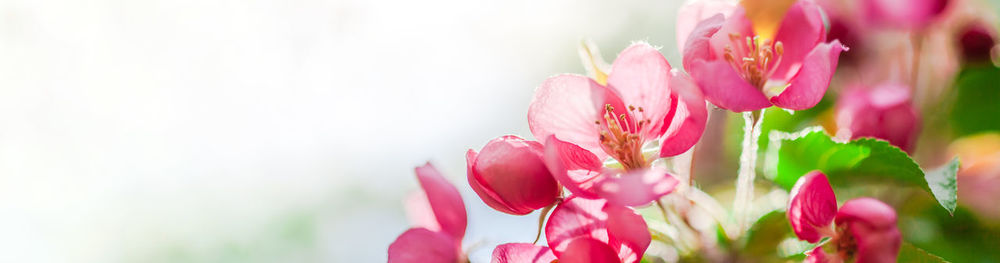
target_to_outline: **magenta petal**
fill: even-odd
[[[584,76],[565,74],[548,78],[537,90],[528,110],[528,121],[529,127],[534,137],[544,144],[550,135],[554,135],[561,140],[573,143],[596,154],[601,158],[607,157],[602,148],[599,139],[600,127],[594,123],[603,119],[603,115],[606,104],[610,104],[617,109],[625,109],[619,97],[611,90]]]
[[[897,218],[894,209],[881,201],[871,198],[860,198],[847,201],[836,215],[836,225],[845,226],[856,242],[856,256],[857,262],[895,262],[901,243],[901,236],[896,224]]]
[[[682,62],[685,69],[689,72],[694,61],[699,60],[715,60],[714,55],[710,41],[712,36],[721,29],[725,20],[724,15],[718,14],[698,23],[696,27],[691,32],[690,36],[684,45]]]
[[[677,11],[676,33],[677,47],[683,52],[688,44],[687,39],[699,24],[699,23],[716,15],[716,14],[727,15],[731,14],[736,7],[736,1],[718,0],[699,0],[695,1],[686,1]]]
[[[415,169],[420,184],[426,194],[432,210],[442,230],[451,235],[457,240],[461,240],[464,236],[467,223],[466,210],[458,190],[450,183],[429,163]]]
[[[544,229],[547,242],[549,246],[557,257],[562,258],[570,243],[574,239],[582,237],[595,239],[606,243],[609,239],[606,225],[608,216],[602,209],[608,203],[600,199],[587,199],[575,196],[571,196],[553,210]]]
[[[630,206],[639,206],[648,204],[673,191],[678,182],[674,177],[669,174],[663,168],[652,168],[634,171],[618,176],[606,176],[601,180],[595,183],[597,194],[602,198],[615,205]]]
[[[837,207],[836,198],[826,176],[822,173],[818,171],[813,171],[808,173],[800,178],[790,192],[790,199],[787,211],[788,217],[793,230],[800,239],[813,243],[818,241],[827,233],[831,232],[829,229],[837,212]]]
[[[620,53],[612,66],[612,70],[608,78],[608,83],[610,87],[618,92],[626,106],[640,107],[645,110],[641,113],[643,119],[648,119],[652,122],[642,131],[644,136],[651,138],[659,137],[662,133],[663,118],[672,107],[674,103],[670,98],[671,91],[669,86],[671,66],[659,51],[646,43],[637,43],[630,46]],[[640,112],[631,112],[635,114]]]
[[[799,69],[804,59],[814,48],[818,44],[822,43],[825,39],[826,34],[823,22],[823,16],[818,5],[811,1],[797,1],[787,11],[775,36],[776,41],[782,42],[784,51],[781,57],[781,62],[774,70],[774,76],[787,80],[792,75]]]
[[[565,142],[553,136],[551,136],[545,146],[545,152],[544,154],[545,162],[551,174],[559,183],[567,188],[573,194],[588,198],[597,198],[594,187],[594,183],[602,178],[601,172],[603,164],[593,153],[571,143]]]
[[[660,157],[665,157],[674,156],[685,152],[695,145],[700,139],[705,129],[708,117],[708,113],[703,96],[698,88],[688,76],[675,71],[671,81],[672,97],[676,98],[677,104],[673,114],[667,114],[664,127],[665,131],[661,141]]]
[[[549,263],[557,259],[548,247],[535,245],[528,243],[508,243],[497,246],[493,251],[491,263]]]
[[[524,140],[516,136],[503,136],[490,141],[484,146],[481,152],[477,154],[470,150],[467,155],[468,175],[470,185],[486,204],[499,211],[520,216],[554,203],[559,193],[559,187],[556,181],[551,175],[542,158],[543,146],[537,142]]]
[[[618,263],[622,262],[612,248],[606,244],[600,241],[591,238],[581,237],[570,241],[565,252],[559,259],[559,263]]]
[[[458,242],[451,236],[445,233],[432,231],[424,228],[412,228],[402,234],[389,246],[388,253],[388,263],[451,263],[458,262],[461,254]]]
[[[632,209],[627,207],[609,204],[604,207],[603,211],[608,214],[607,226],[609,238],[608,244],[614,248],[621,248],[618,252],[619,257],[624,262],[639,262],[647,249],[651,241],[651,236],[648,227],[643,218]]]
[[[761,91],[752,86],[739,76],[733,68],[726,62],[721,60],[713,61],[695,60],[691,64],[689,73],[696,82],[707,100],[717,106],[735,112],[742,112],[762,109],[770,106],[771,104]]]
[[[802,67],[798,72],[791,80],[788,87],[781,93],[770,100],[775,105],[782,108],[794,110],[802,110],[810,108],[814,106],[821,100],[830,84],[832,75],[836,69],[840,53],[847,49],[837,39],[829,43],[823,43],[818,45],[804,58]]]

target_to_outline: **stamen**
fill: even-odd
[[[726,46],[724,50],[723,57],[737,72],[740,76],[752,85],[759,89],[763,89],[771,75],[780,63],[783,52],[783,44],[780,42],[773,42],[767,39],[763,39],[758,36],[753,36],[741,37],[739,34],[729,33],[731,44]]]

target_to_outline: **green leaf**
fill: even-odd
[[[849,169],[855,167],[871,153],[869,148],[847,144],[836,143],[818,127],[813,127],[793,134],[778,132],[772,133],[770,147],[768,148],[767,159],[765,166],[765,173],[775,182],[786,189],[791,189],[799,177],[812,170],[820,170],[825,172]]]
[[[919,187],[932,194],[949,213],[953,213],[957,204],[956,179],[958,161],[954,160],[940,169],[925,173],[905,152],[883,140],[864,138],[845,143],[836,142],[818,127],[813,127],[793,134],[778,132],[772,134],[765,165],[765,173],[780,186],[790,189],[801,176],[812,170],[819,170],[826,174],[834,187],[869,182],[890,182]]]
[[[1000,100],[1000,68],[991,65],[964,68],[960,73],[955,83],[955,98],[950,117],[951,126],[955,136],[959,137],[985,131],[1000,131],[1000,104],[996,103]]]
[[[931,191],[940,204],[947,209],[952,214],[954,213],[954,209],[957,205],[957,180],[956,176],[959,169],[960,163],[959,159],[955,156],[950,162],[943,166],[926,172],[925,179]]]
[[[759,218],[751,227],[745,236],[744,252],[751,256],[759,258],[764,257],[776,257],[776,252],[779,245],[782,241],[791,235],[792,230],[784,211],[773,211]]]
[[[918,248],[907,242],[903,242],[900,248],[900,250],[897,258],[897,262],[929,263],[934,263],[949,262],[942,258],[931,254],[923,250]]]

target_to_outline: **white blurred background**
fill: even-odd
[[[0,5],[0,262],[383,262],[389,242],[410,226],[404,217],[401,198],[418,188],[412,168],[430,160],[462,191],[471,217],[466,243],[474,262],[486,262],[494,244],[532,241],[537,215],[515,217],[490,210],[470,190],[465,178],[464,152],[504,133],[529,137],[525,115],[535,86],[552,74],[567,72],[583,73],[575,50],[582,39],[591,38],[602,47],[607,61],[635,39],[658,45],[674,66],[680,66],[672,30],[679,0],[653,1],[535,1],[389,0],[282,1],[108,0],[74,1],[1,0]]]

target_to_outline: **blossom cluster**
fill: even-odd
[[[527,120],[533,140],[506,134],[466,153],[467,184],[486,206],[503,213],[518,216],[540,211],[539,235],[544,233],[544,241],[502,244],[493,248],[492,262],[641,262],[656,239],[669,239],[675,246],[689,246],[710,261],[731,261],[731,256],[710,253],[698,240],[709,234],[688,213],[697,205],[710,225],[723,225],[723,237],[735,240],[750,234],[750,215],[727,214],[714,198],[697,189],[689,164],[693,148],[704,139],[712,110],[717,108],[744,115],[748,121],[743,154],[755,157],[763,109],[775,107],[789,111],[809,110],[824,100],[841,60],[853,63],[859,59],[841,55],[866,48],[865,31],[878,27],[916,31],[924,29],[945,10],[946,0],[926,0],[903,4],[886,0],[825,1],[799,0],[783,4],[708,0],[687,2],[678,13],[678,42],[682,51],[682,67],[673,67],[657,48],[642,42],[627,47],[608,65],[591,43],[579,49],[588,75],[560,74],[541,81],[528,108]],[[873,197],[858,197],[839,204],[823,166],[807,167],[811,172],[799,175],[782,208],[795,237],[809,249],[802,253],[806,262],[895,262],[903,241],[894,207]],[[388,262],[469,262],[462,245],[467,220],[464,202],[456,189],[430,163],[415,170],[423,192],[407,200],[414,227],[399,236],[388,249]],[[921,123],[912,92],[913,85],[902,78],[853,83],[840,93],[829,126],[838,139],[877,138],[912,154]],[[756,158],[750,158],[741,165],[734,210],[746,209],[752,200]],[[961,37],[967,56],[988,56],[993,37],[977,26]],[[663,218],[652,219],[673,227],[678,232],[662,238],[642,209],[660,209]],[[760,5],[777,5],[778,15],[767,13],[774,7]]]

